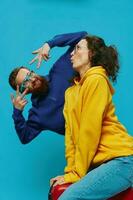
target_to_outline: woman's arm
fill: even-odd
[[[103,115],[106,109],[107,104],[109,96],[109,89],[107,83],[107,81],[102,77],[97,76],[95,77],[89,78],[86,82],[86,88],[84,88],[83,101],[82,115],[81,116],[80,127],[78,135],[78,140],[76,148],[75,157],[75,170],[70,172],[70,173],[65,175],[65,181],[68,182],[72,182],[72,183],[77,181],[84,176],[85,176],[88,170],[97,150],[100,139],[102,125]]]
[[[71,123],[69,118],[68,117],[68,113],[67,104],[66,95],[67,91],[66,90],[65,97],[65,101],[64,108],[63,112],[65,120],[65,155],[67,162],[67,166],[65,168],[65,173],[68,173],[73,170],[74,162],[75,148],[72,138],[71,128],[70,123]]]

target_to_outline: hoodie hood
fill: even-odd
[[[77,79],[77,78],[74,79],[74,83],[77,85],[80,85],[78,84],[82,85],[85,80],[90,76],[96,74],[104,77],[106,80],[109,86],[111,92],[113,95],[115,91],[110,82],[105,69],[101,66],[95,66],[90,68],[89,68],[81,79]]]

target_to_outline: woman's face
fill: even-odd
[[[87,46],[87,41],[84,39],[82,39],[75,47],[72,53],[71,54],[71,61],[73,65],[73,68],[77,71],[79,72],[81,70],[88,65],[89,65],[90,62],[89,57],[89,50]]]

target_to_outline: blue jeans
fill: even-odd
[[[96,168],[95,168],[90,171],[79,181],[73,184],[60,196],[59,200],[105,200],[115,195],[120,192],[125,190],[128,188],[133,186],[133,156],[126,156],[124,157],[119,157],[102,164]]]

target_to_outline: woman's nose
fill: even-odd
[[[71,56],[75,55],[74,54],[74,49],[71,53]]]

